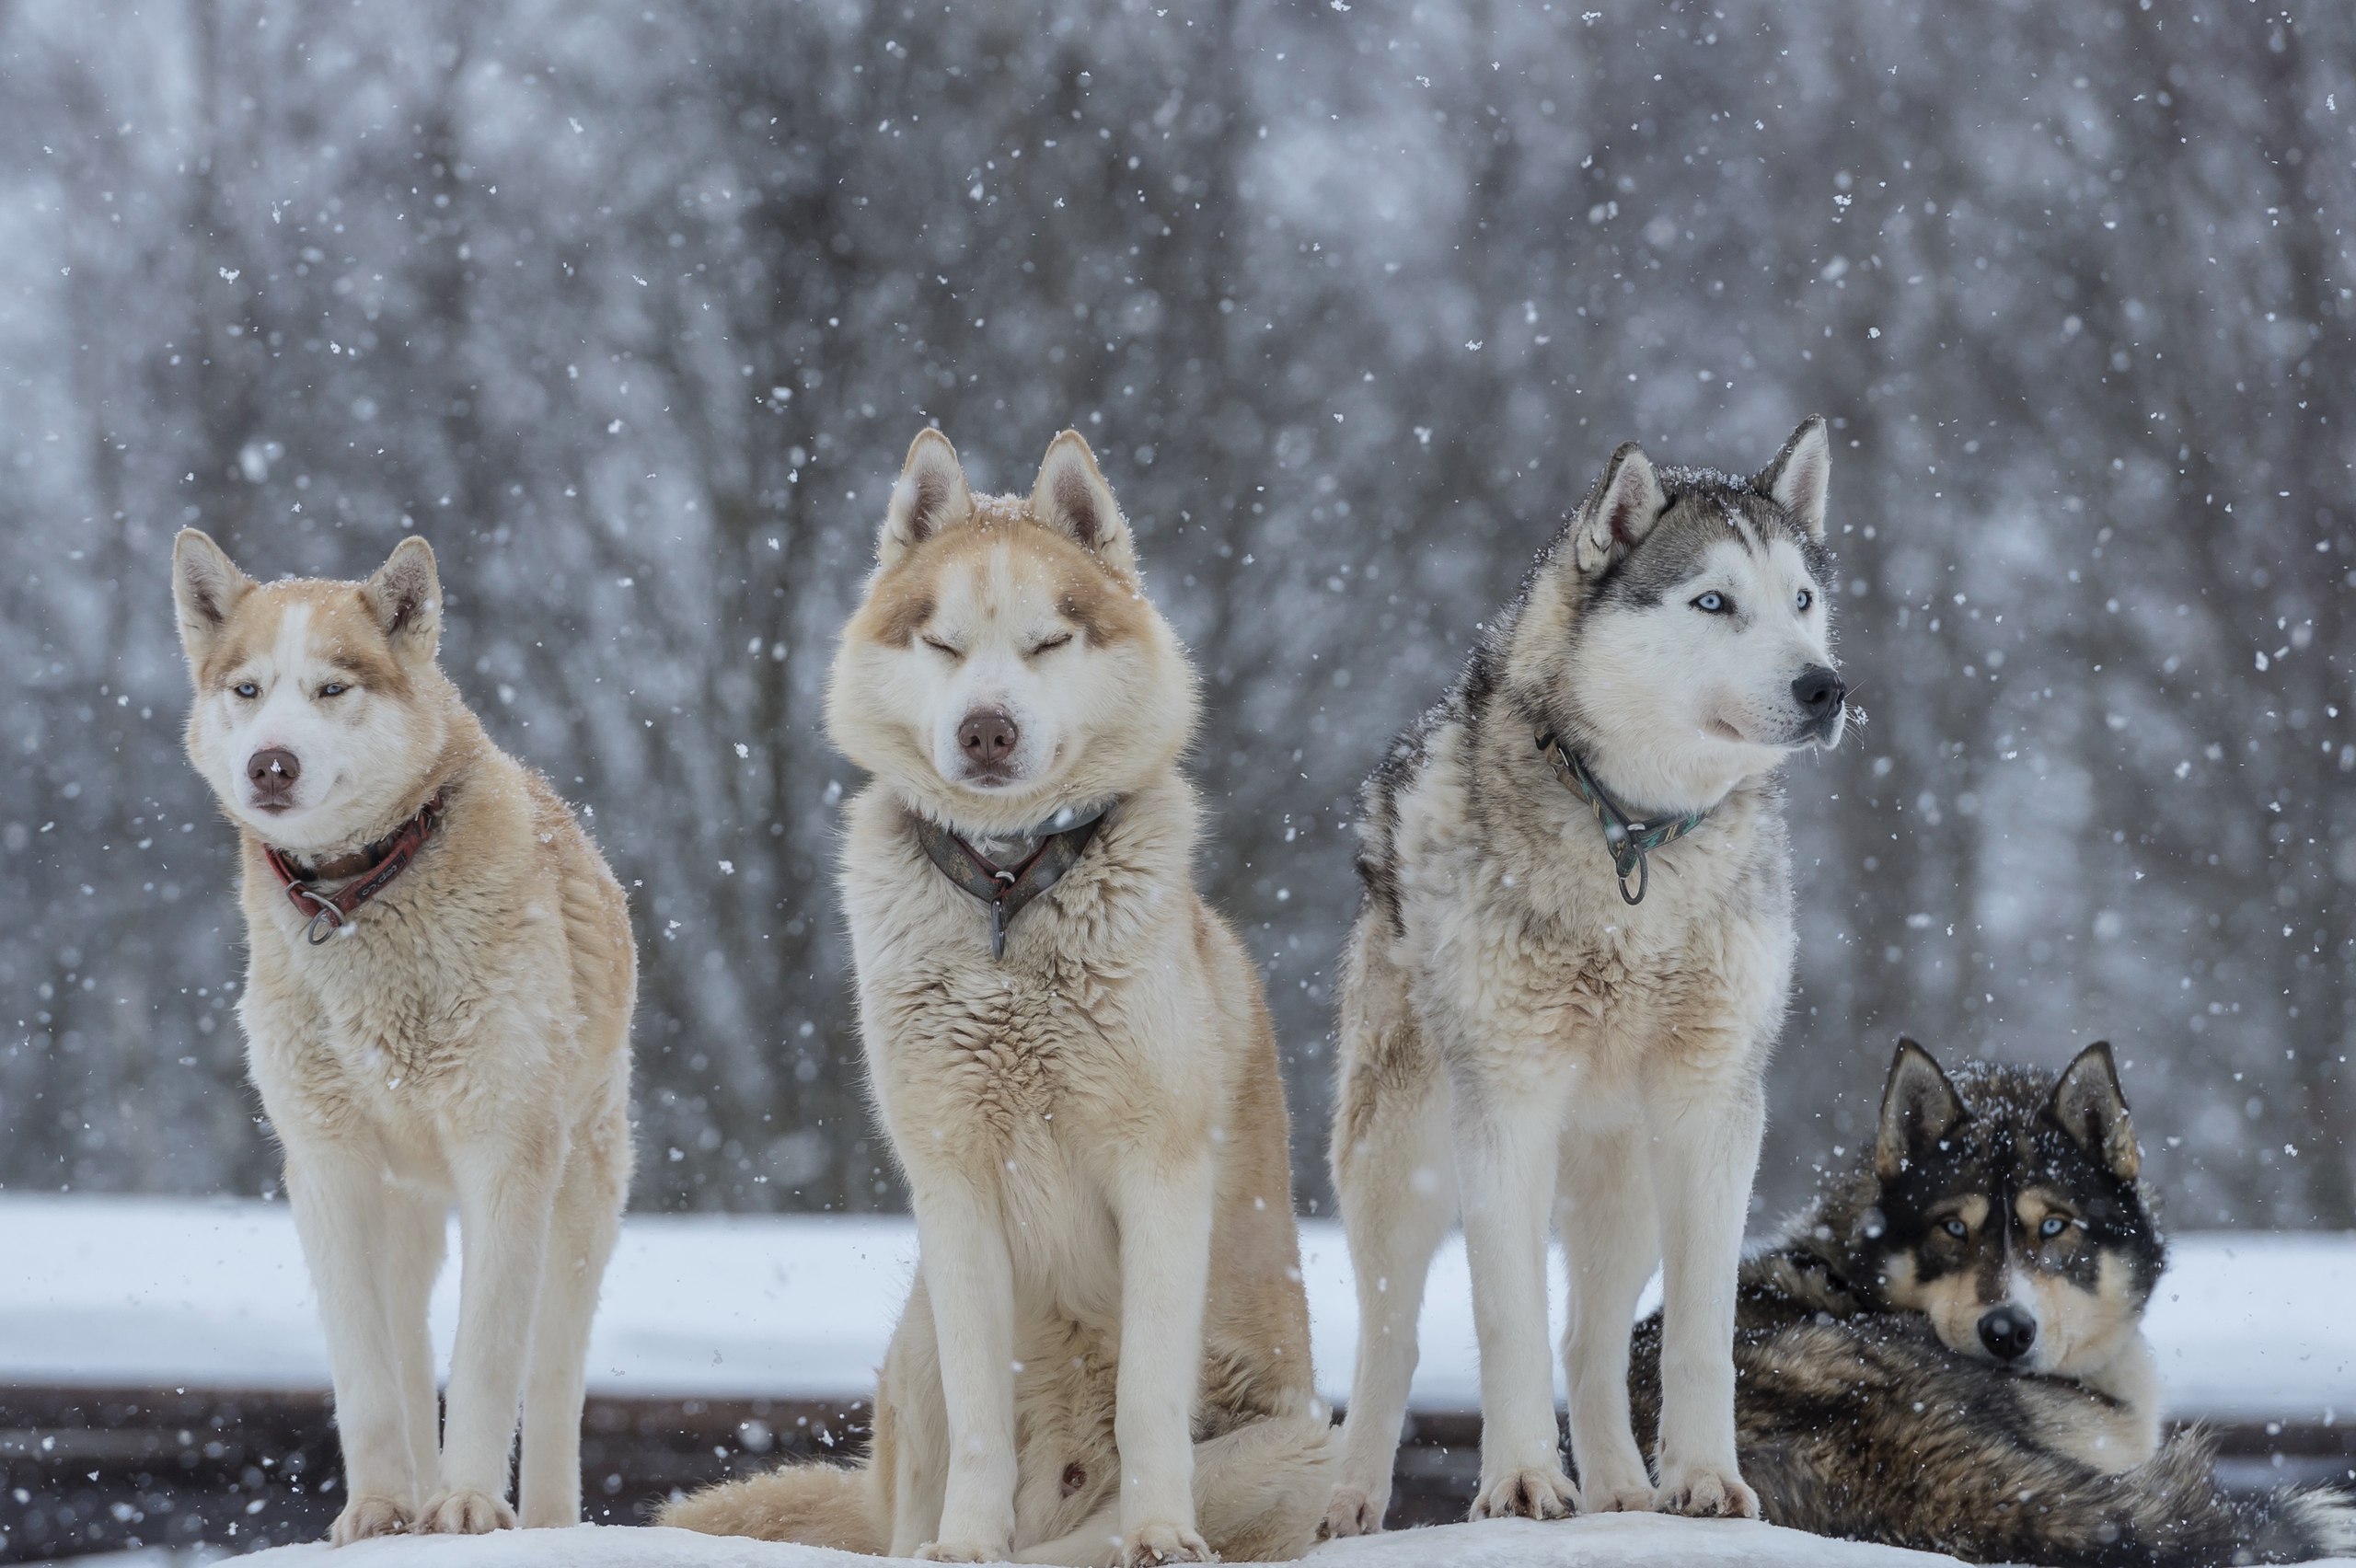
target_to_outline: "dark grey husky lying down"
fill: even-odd
[[[2297,1562],[2356,1550],[2356,1500],[2331,1488],[2233,1496],[2216,1484],[2209,1441],[2196,1431],[2160,1442],[2157,1381],[2141,1319],[2165,1261],[2108,1046],[2090,1046],[2060,1076],[1973,1061],[1948,1077],[1921,1046],[1902,1041],[1889,1073],[1875,1148],[1741,1270],[1736,1347],[1738,1453],[1769,1521],[1807,1530],[1950,1553],[1970,1561],[2073,1566]],[[1649,1447],[1657,1421],[1658,1314],[1638,1327],[1631,1378],[1639,1439]]]

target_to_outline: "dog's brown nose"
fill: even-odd
[[[1002,710],[987,709],[970,713],[961,725],[958,734],[962,754],[970,765],[985,767],[995,767],[1002,764],[1015,748],[1020,737],[1018,729],[1011,716]]]
[[[289,802],[294,786],[301,772],[299,761],[293,753],[283,748],[268,748],[253,754],[247,766],[247,776],[255,791],[258,803],[284,805]]]

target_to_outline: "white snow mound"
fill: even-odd
[[[1322,1568],[1942,1568],[1957,1559],[1894,1548],[1831,1539],[1754,1522],[1696,1520],[1648,1515],[1597,1515],[1554,1523],[1501,1520],[1402,1531],[1324,1544],[1304,1560]],[[510,1530],[486,1536],[387,1537],[332,1551],[321,1543],[283,1547],[239,1560],[255,1565],[333,1564],[335,1568],[868,1568],[885,1561],[820,1548],[707,1536],[673,1528],[582,1526],[569,1530]]]

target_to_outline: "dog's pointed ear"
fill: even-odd
[[[231,611],[255,584],[205,533],[190,526],[179,531],[174,543],[173,588],[178,624],[185,653],[192,668],[201,663],[214,643]]]
[[[2046,1109],[2048,1115],[2086,1152],[2123,1181],[2133,1181],[2140,1172],[2140,1154],[2110,1046],[2100,1041],[2081,1051],[2062,1075]]]
[[[965,523],[973,513],[972,493],[953,444],[938,429],[928,428],[918,432],[908,448],[902,473],[892,492],[878,548],[878,561],[889,566],[911,549],[946,529]]]
[[[1947,1077],[1927,1050],[1910,1038],[1900,1037],[1886,1081],[1876,1149],[1876,1171],[1883,1181],[1895,1179],[1916,1153],[1928,1148],[1951,1133],[1966,1113],[1965,1106]]]
[[[1821,415],[1810,415],[1798,426],[1776,457],[1753,481],[1755,489],[1772,499],[1806,529],[1811,538],[1822,540],[1825,531],[1829,481],[1830,444],[1827,423]]]
[[[1075,430],[1067,429],[1056,437],[1045,453],[1031,497],[1032,514],[1039,523],[1069,537],[1110,565],[1125,570],[1134,569],[1134,554],[1127,525],[1086,440]]]
[[[1582,503],[1574,524],[1574,565],[1583,576],[1597,576],[1631,552],[1649,532],[1667,504],[1652,465],[1637,442],[1626,442],[1614,451],[1601,477]]]
[[[361,587],[362,599],[384,633],[390,647],[402,662],[414,664],[432,662],[438,646],[442,605],[435,557],[426,538],[412,535],[398,543],[384,564]]]

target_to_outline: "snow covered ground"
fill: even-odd
[[[326,1353],[287,1207],[260,1202],[0,1194],[0,1255],[32,1262],[0,1271],[0,1382],[54,1387],[307,1389],[328,1385]],[[914,1228],[901,1218],[632,1216],[626,1222],[597,1320],[589,1369],[592,1389],[605,1395],[856,1398],[867,1393],[914,1262]],[[2180,1236],[2148,1320],[2176,1416],[2305,1423],[2356,1419],[2356,1338],[2343,1314],[2356,1297],[2356,1234],[2215,1233]],[[1461,1412],[1478,1405],[1468,1280],[1461,1243],[1451,1242],[1436,1262],[1422,1320],[1415,1408]],[[1346,1253],[1336,1224],[1303,1225],[1304,1262],[1322,1386],[1335,1400],[1346,1395],[1357,1318]],[[456,1267],[449,1266],[433,1298],[434,1332],[445,1360],[456,1320]]]
[[[289,1213],[282,1203],[0,1194],[0,1254],[34,1263],[0,1271],[0,1382],[29,1386],[296,1389],[326,1387],[327,1358]],[[633,1216],[626,1222],[592,1343],[591,1385],[601,1395],[850,1399],[865,1396],[915,1261],[913,1227],[899,1218]],[[2175,1413],[2235,1420],[2356,1420],[2356,1337],[2338,1316],[2356,1295],[2356,1236],[2232,1233],[2179,1237],[2149,1320]],[[1611,1516],[1542,1527],[1514,1521],[1455,1526],[1330,1545],[1315,1555],[1328,1568],[1646,1568],[1655,1564],[1864,1567],[1951,1561],[1747,1524]],[[860,1560],[827,1551],[642,1528],[585,1527],[578,1530],[373,1541],[335,1555],[337,1568],[836,1568]],[[1424,1315],[1415,1403],[1426,1411],[1472,1411],[1478,1398],[1464,1254],[1454,1242],[1437,1260]],[[1357,1316],[1346,1255],[1338,1226],[1304,1224],[1304,1264],[1322,1382],[1330,1397],[1345,1396]],[[434,1297],[434,1333],[445,1359],[456,1322],[456,1266],[450,1267]],[[325,1560],[325,1547],[283,1547],[255,1561]]]
[[[1326,1544],[1305,1560],[1322,1568],[1942,1568],[1955,1558],[1821,1538],[1756,1523],[1688,1520],[1640,1516],[1599,1516],[1544,1525],[1518,1520],[1448,1526]],[[871,1568],[876,1560],[823,1549],[705,1537],[676,1529],[583,1527],[570,1531],[518,1531],[483,1537],[387,1538],[334,1551],[321,1544],[283,1547],[240,1561],[271,1567],[331,1561],[336,1568]]]

